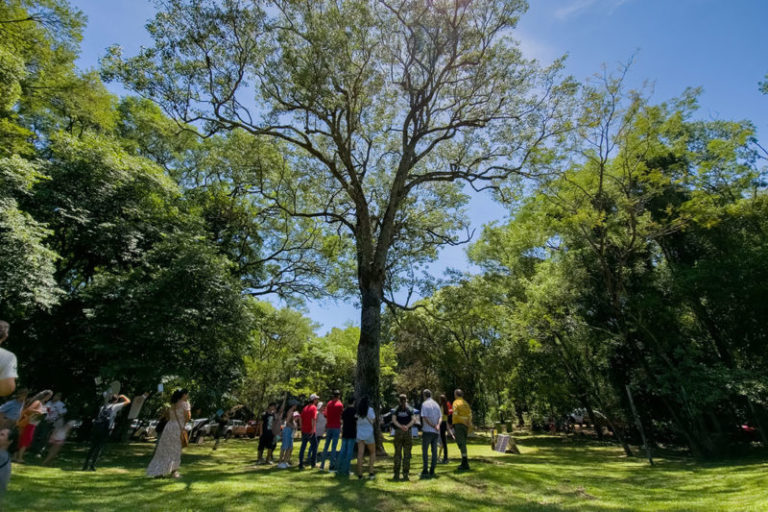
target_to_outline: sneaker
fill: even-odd
[[[299,465],[298,468],[299,471],[301,471],[305,468],[304,467],[303,465]]]
[[[402,477],[402,481],[409,481],[410,479],[409,480],[409,476],[406,472]]]

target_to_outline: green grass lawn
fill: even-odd
[[[184,449],[180,480],[146,478],[143,472],[151,457],[153,444],[108,445],[97,473],[78,471],[87,447],[75,444],[67,446],[53,468],[41,467],[31,457],[28,465],[14,465],[4,510],[77,511],[195,510],[334,511],[340,510],[465,512],[488,510],[523,511],[768,511],[768,456],[704,463],[682,458],[659,458],[654,468],[641,459],[626,459],[619,447],[546,436],[518,436],[521,455],[506,455],[493,452],[486,443],[470,446],[471,473],[455,473],[456,462],[438,466],[438,479],[423,481],[417,480],[421,469],[421,448],[415,447],[410,482],[392,482],[392,459],[388,457],[378,461],[375,481],[342,480],[316,470],[280,470],[272,466],[254,466],[257,441],[229,441],[212,453],[210,443]]]

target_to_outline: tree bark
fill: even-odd
[[[355,393],[357,400],[364,396],[368,398],[376,413],[377,420],[374,426],[377,454],[386,455],[383,446],[383,439],[379,423],[381,405],[379,393],[381,308],[383,292],[383,287],[379,287],[361,288],[361,300],[362,298],[360,339],[358,345],[356,372]]]

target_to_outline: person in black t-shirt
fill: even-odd
[[[336,476],[344,477],[349,475],[350,464],[356,443],[357,430],[357,426],[356,410],[354,406],[355,401],[353,395],[347,398],[347,405],[342,414],[342,442],[336,465]]]
[[[272,464],[273,451],[276,446],[276,438],[273,432],[273,424],[276,420],[275,416],[276,408],[276,403],[273,402],[269,404],[268,409],[262,416],[262,432],[259,440],[258,451],[258,463],[261,464],[265,463],[262,457],[264,449],[268,449],[266,464]]]
[[[409,480],[410,463],[412,448],[412,438],[410,430],[415,421],[413,410],[408,406],[406,395],[402,394],[399,397],[399,406],[392,410],[392,422],[395,429],[394,442],[395,451],[394,460],[394,480],[399,480],[400,476],[401,463],[402,461],[402,470],[403,480]]]

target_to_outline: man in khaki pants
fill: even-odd
[[[460,389],[456,389],[454,394],[455,398],[453,405],[453,424],[455,433],[456,441],[461,453],[462,461],[458,469],[460,471],[466,471],[470,469],[468,461],[467,450],[467,437],[472,424],[472,414],[470,406],[463,398],[463,391]]]
[[[403,480],[409,480],[410,463],[412,448],[412,438],[410,430],[415,421],[413,411],[407,404],[407,396],[402,393],[399,397],[399,406],[392,411],[392,421],[395,429],[394,444],[395,449],[394,462],[394,479],[399,480],[400,471],[402,462],[402,470]]]

